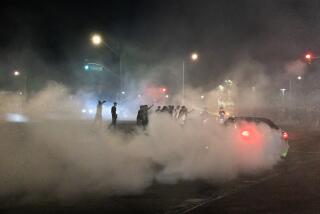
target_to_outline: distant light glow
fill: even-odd
[[[83,110],[80,112],[85,113],[88,111],[86,109],[81,109]]]
[[[169,95],[167,94],[164,96],[167,98],[169,98]]]
[[[312,55],[310,54],[306,54],[305,57],[306,59],[310,60],[312,57]]]
[[[161,88],[161,90],[163,93],[167,91],[167,89],[165,88]]]
[[[94,34],[96,35],[93,35],[91,39],[93,44],[96,45],[100,45],[102,43],[102,39],[100,35]]]
[[[297,79],[300,80],[303,78],[300,76],[298,76]]]
[[[95,111],[93,109],[89,109],[89,113],[91,114]]]
[[[191,58],[193,61],[198,60],[199,57],[197,53],[192,53]]]
[[[202,95],[200,97],[201,99],[205,99],[203,98],[206,96]]]
[[[233,84],[232,80],[228,79],[230,80],[225,80],[225,83],[231,85]]]
[[[246,130],[244,131],[242,131],[241,135],[245,137],[247,137],[251,134],[248,133],[250,132]]]
[[[89,65],[85,65],[84,68],[85,70],[89,70]]]
[[[15,113],[9,113],[5,115],[5,120],[9,122],[21,123],[25,123],[29,121],[27,117],[21,114]]]
[[[224,90],[224,86],[220,85],[219,84],[218,88],[221,92],[222,91]]]
[[[289,139],[288,138],[288,133],[284,132],[283,131],[282,135],[285,140]]]
[[[19,76],[20,74],[20,72],[19,71],[15,71],[13,72],[14,76]]]
[[[127,93],[124,91],[122,91],[121,94],[124,95]]]

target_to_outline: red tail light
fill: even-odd
[[[288,138],[288,133],[286,132],[282,132],[282,135],[283,139],[287,140]]]
[[[245,130],[241,132],[241,135],[244,137],[249,137],[250,135],[249,131]]]

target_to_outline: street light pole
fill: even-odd
[[[182,64],[182,105],[184,105],[185,95],[185,62],[183,59]]]
[[[182,60],[182,105],[184,105],[185,101],[185,60]],[[197,53],[192,53],[191,56],[191,60],[194,61],[198,60],[199,57]]]
[[[113,48],[105,42],[103,40],[102,44],[103,42],[104,46],[108,48],[114,55],[118,57],[119,61],[119,73],[120,79],[119,77],[120,81],[120,91],[123,91],[123,82],[122,67],[121,53],[119,52],[118,54],[116,51],[115,52]]]

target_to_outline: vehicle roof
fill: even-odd
[[[259,117],[229,117],[226,121],[226,123],[231,123],[231,122],[233,123],[241,121],[251,122],[258,123],[264,123],[268,125],[270,127],[274,129],[279,129],[279,127],[271,120],[267,118]]]

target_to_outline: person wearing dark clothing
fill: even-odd
[[[226,114],[223,108],[224,107],[220,107],[219,114],[218,112],[219,116],[219,119],[223,121],[225,118],[225,114]]]
[[[161,112],[168,112],[168,107],[167,106],[163,106],[161,110]]]
[[[117,108],[117,104],[115,101],[114,104],[111,109],[112,121],[111,126],[116,127],[117,119],[117,110],[116,106]]]
[[[155,113],[156,111],[157,113],[161,111],[161,106],[158,106],[156,110],[155,109]]]
[[[153,105],[149,107],[148,105],[144,105],[142,108],[142,125],[144,129],[145,129],[148,124],[149,120],[148,119],[148,112],[153,106]]]
[[[143,115],[143,106],[141,105],[137,115],[137,126],[141,126],[142,125]]]
[[[174,106],[172,105],[170,105],[168,111],[171,116],[173,115],[174,110]]]
[[[178,119],[179,117],[180,109],[180,105],[178,105],[175,109],[174,111],[174,115],[173,115],[175,119]]]

